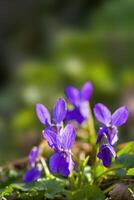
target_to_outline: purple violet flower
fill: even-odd
[[[40,104],[36,104],[36,112],[37,116],[41,123],[45,125],[46,127],[51,128],[52,128],[55,124],[57,128],[60,128],[60,124],[62,123],[65,118],[67,110],[67,108],[65,100],[63,98],[59,98],[56,102],[53,109],[53,117],[52,121],[51,118],[50,114],[48,110],[44,105]]]
[[[56,102],[53,109],[53,119],[51,120],[50,114],[46,107],[45,107],[41,104],[37,104],[36,107],[36,112],[39,119],[41,123],[43,123],[46,127],[43,131],[43,137],[47,140],[48,144],[55,152],[50,158],[49,163],[50,170],[55,174],[55,173],[59,173],[63,176],[68,176],[74,167],[74,163],[72,159],[71,152],[70,148],[71,148],[74,142],[75,138],[75,131],[72,125],[67,125],[63,130],[63,125],[62,123],[66,116],[67,108],[65,100],[61,98],[59,98]]]
[[[48,143],[48,145],[56,152],[50,157],[49,162],[49,166],[52,173],[54,174],[58,173],[63,176],[68,176],[73,169],[74,167],[74,163],[72,159],[71,148],[74,143],[76,135],[74,127],[70,124],[69,124],[63,129],[61,129],[59,133],[57,133],[52,130],[48,128],[44,129],[43,134],[44,140],[45,138]]]
[[[110,166],[112,161],[112,157],[116,158],[116,153],[113,146],[118,140],[118,134],[117,136],[118,131],[118,127],[122,125],[127,121],[128,117],[128,111],[127,107],[122,107],[118,108],[111,116],[111,113],[108,108],[104,105],[100,103],[99,103],[95,105],[94,109],[94,113],[99,122],[100,122],[105,125],[103,126],[105,127],[101,127],[98,132],[97,143],[102,142],[100,141],[104,142],[104,138],[106,138],[106,142],[105,144],[101,144],[97,157],[102,160],[102,162],[105,167],[109,167]]]
[[[79,124],[82,124],[89,116],[89,107],[88,102],[92,95],[93,91],[93,87],[91,83],[89,81],[85,83],[80,90],[72,86],[68,86],[65,91],[65,95],[67,96],[68,101],[72,104],[74,108],[72,110],[68,110],[67,112],[66,119],[68,121],[72,120],[76,120]]]
[[[26,172],[23,177],[23,179],[26,183],[34,181],[38,179],[39,177],[40,179],[41,173],[41,169],[39,169],[39,168],[35,166],[37,158],[38,158],[40,151],[39,147],[33,147],[29,154],[28,159],[29,157],[29,163],[31,167],[32,168],[29,168]]]
[[[23,180],[27,183],[34,181],[41,177],[41,170],[40,170],[36,168],[32,167],[33,168],[28,169],[24,175],[23,178]]]
[[[128,111],[127,107],[124,106],[119,108],[111,115],[111,113],[108,108],[104,105],[100,103],[97,103],[94,107],[94,113],[99,122],[100,122],[105,125],[103,126],[105,127],[101,127],[98,132],[97,143],[99,143],[104,136],[107,136],[107,138],[110,144],[113,145],[118,141],[118,134],[117,136],[118,131],[118,127],[122,125],[127,121],[128,117]]]
[[[109,144],[102,144],[99,150],[99,153],[97,155],[98,158],[102,160],[102,162],[105,167],[109,167],[110,166],[112,161],[112,157],[116,158],[116,153],[113,147],[114,146],[112,146]]]

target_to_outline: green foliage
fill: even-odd
[[[6,186],[8,187],[4,187],[6,188],[2,190],[1,188],[0,200],[1,199],[5,200],[4,199],[4,198],[9,196],[13,191],[13,187],[11,186]]]
[[[129,190],[134,196],[134,189],[133,184],[131,184],[132,177],[134,176],[134,161],[133,146],[133,142],[130,142],[118,152],[118,156],[117,160],[113,162],[112,166],[109,168],[105,168],[98,160],[95,165],[91,166],[89,164],[89,155],[83,160],[80,161],[79,165],[78,170],[74,171],[69,177],[69,179],[53,178],[43,178],[31,183],[27,184],[20,182],[20,176],[22,176],[22,171],[17,171],[19,170],[12,169],[6,172],[3,171],[1,174],[1,177],[6,177],[6,182],[0,183],[0,199],[4,200],[9,198],[23,200],[28,200],[57,199],[62,200],[66,199],[73,200],[89,200],[87,199],[96,200],[103,200],[106,198],[105,194],[113,188],[114,182],[114,178],[109,184],[105,186],[104,190],[100,190],[102,182],[110,177],[115,178],[120,181],[125,180],[129,183]]]
[[[129,169],[128,168],[127,175],[134,176],[134,167]]]
[[[86,186],[75,191],[71,192],[67,192],[67,196],[69,200],[90,200],[88,199],[95,200],[105,200],[105,196],[103,192],[96,186],[92,185],[93,186]]]
[[[124,154],[122,155],[118,158],[118,159],[117,163],[121,165],[121,167],[128,169],[134,167],[134,154]]]
[[[94,168],[93,166],[92,172],[93,170],[94,177],[98,177],[101,176],[101,173],[102,175],[105,171],[105,167],[104,166],[99,163],[101,162],[97,162],[96,166]]]
[[[58,180],[54,179],[52,180],[48,180],[42,179],[38,181],[33,183],[27,184],[21,184],[23,183],[17,184],[13,184],[7,187],[1,192],[1,197],[0,195],[1,200],[3,197],[3,200],[14,195],[14,199],[25,199],[23,200],[29,199],[27,200],[35,199],[40,200],[44,198],[49,199],[66,199],[66,198],[70,200],[86,200],[90,199],[95,200],[103,200],[105,199],[105,195],[103,193],[98,187],[93,185],[89,185],[82,187],[79,189],[73,191],[65,190],[64,187],[63,183],[62,183]]]
[[[45,179],[41,179],[38,181],[27,184],[23,183],[20,183],[12,184],[4,189],[3,190],[1,193],[1,198],[6,198],[14,193],[16,197],[16,199],[18,195],[20,199],[32,199],[33,197],[39,199],[41,199],[41,197],[45,197],[48,199],[54,199],[59,196],[62,197],[63,194],[65,190],[64,189],[64,181],[63,181],[59,179],[49,179],[51,180]]]
[[[80,161],[80,165],[78,171],[78,173],[76,173],[75,186],[75,188],[78,188],[82,186],[87,184],[92,181],[91,167],[87,165],[89,158],[89,156],[87,157],[83,160]]]
[[[125,147],[124,147],[120,150],[118,151],[117,156],[122,156],[120,155],[131,153],[129,152],[134,152],[134,142],[130,142],[126,144]]]

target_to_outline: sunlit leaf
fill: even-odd
[[[123,146],[121,150],[118,151],[117,156],[121,156],[121,155],[130,153],[130,152],[134,151],[134,142],[130,142],[128,143],[124,146]]]
[[[127,172],[127,175],[134,176],[134,168],[129,168]]]

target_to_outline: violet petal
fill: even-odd
[[[60,162],[62,158],[60,153],[55,153],[50,157],[49,162],[49,167],[52,173],[54,174],[58,173],[58,169],[60,164]]]
[[[61,143],[63,148],[69,150],[72,146],[74,144],[76,135],[75,130],[73,126],[74,125],[68,124],[61,133],[60,138]]]
[[[63,98],[59,98],[56,102],[53,110],[53,119],[55,123],[61,123],[64,119],[66,115],[67,109],[66,103],[64,99]]]
[[[112,160],[112,156],[116,157],[116,154],[114,148],[109,144],[105,144],[101,145],[99,152],[97,156],[98,158],[102,160],[102,162],[105,167],[109,167],[111,164]]]
[[[92,83],[88,81],[89,82],[86,82],[83,86],[80,91],[80,97],[81,101],[87,101],[91,98],[93,91],[93,87]]]
[[[36,168],[31,168],[27,170],[23,177],[23,180],[27,183],[34,181],[41,177],[41,171]]]
[[[121,126],[122,125],[126,122],[128,118],[128,113],[129,115],[127,107],[124,106],[119,108],[113,113],[112,118],[112,124],[117,127]]]
[[[40,104],[36,104],[36,112],[37,116],[41,123],[45,125],[50,124],[51,118],[50,119],[50,114],[48,110],[44,105]]]
[[[118,140],[118,133],[117,135],[118,131],[116,127],[113,127],[109,129],[109,135],[110,137],[109,142],[111,145],[115,145],[115,144]]]
[[[98,120],[100,122],[106,125],[107,126],[110,124],[111,120],[111,113],[108,108],[104,105],[100,103],[97,103],[94,107],[94,112],[95,116]]]
[[[78,89],[72,86],[68,86],[65,91],[65,93],[70,103],[76,106],[79,106],[80,100],[80,94]]]
[[[74,108],[73,110],[67,111],[67,114],[65,119],[68,121],[74,120],[79,124],[81,124],[86,120],[82,115],[79,108]]]
[[[90,114],[89,111],[89,103],[86,101],[82,102],[81,103],[79,108],[81,115],[85,118],[83,119],[88,119]]]
[[[60,175],[61,175],[65,177],[67,177],[70,173],[69,166],[69,162],[67,162],[66,157],[62,156],[62,158],[60,162],[59,169],[59,171]]]
[[[43,134],[44,140],[45,138],[49,146],[55,150],[56,150],[60,149],[58,147],[59,143],[58,142],[58,138],[56,133],[50,129],[47,128],[43,130]]]
[[[71,152],[66,152],[67,156],[66,157],[66,161],[69,163],[68,168],[70,172],[74,169],[75,165],[74,160],[73,162]]]
[[[39,148],[37,147],[33,147],[29,154],[29,162],[31,166],[34,166],[35,164],[35,162],[39,154]]]

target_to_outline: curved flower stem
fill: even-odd
[[[41,156],[40,155],[40,160],[42,164],[44,171],[47,177],[52,178],[53,178],[53,176],[50,172],[47,166],[45,159]]]
[[[96,144],[96,130],[95,129],[93,115],[89,104],[89,115],[88,124],[89,128],[90,138],[89,139],[91,144],[94,145]]]
[[[39,146],[40,150],[39,160],[40,160],[43,167],[45,173],[47,177],[51,177],[52,175],[49,170],[47,166],[46,162],[42,155],[44,151],[45,147],[45,141],[43,140],[40,144]]]
[[[90,105],[89,106],[89,117],[88,121],[89,135],[89,141],[93,148],[91,157],[91,161],[93,165],[96,163],[96,156],[97,152],[96,137],[96,130],[95,129],[93,116]]]

